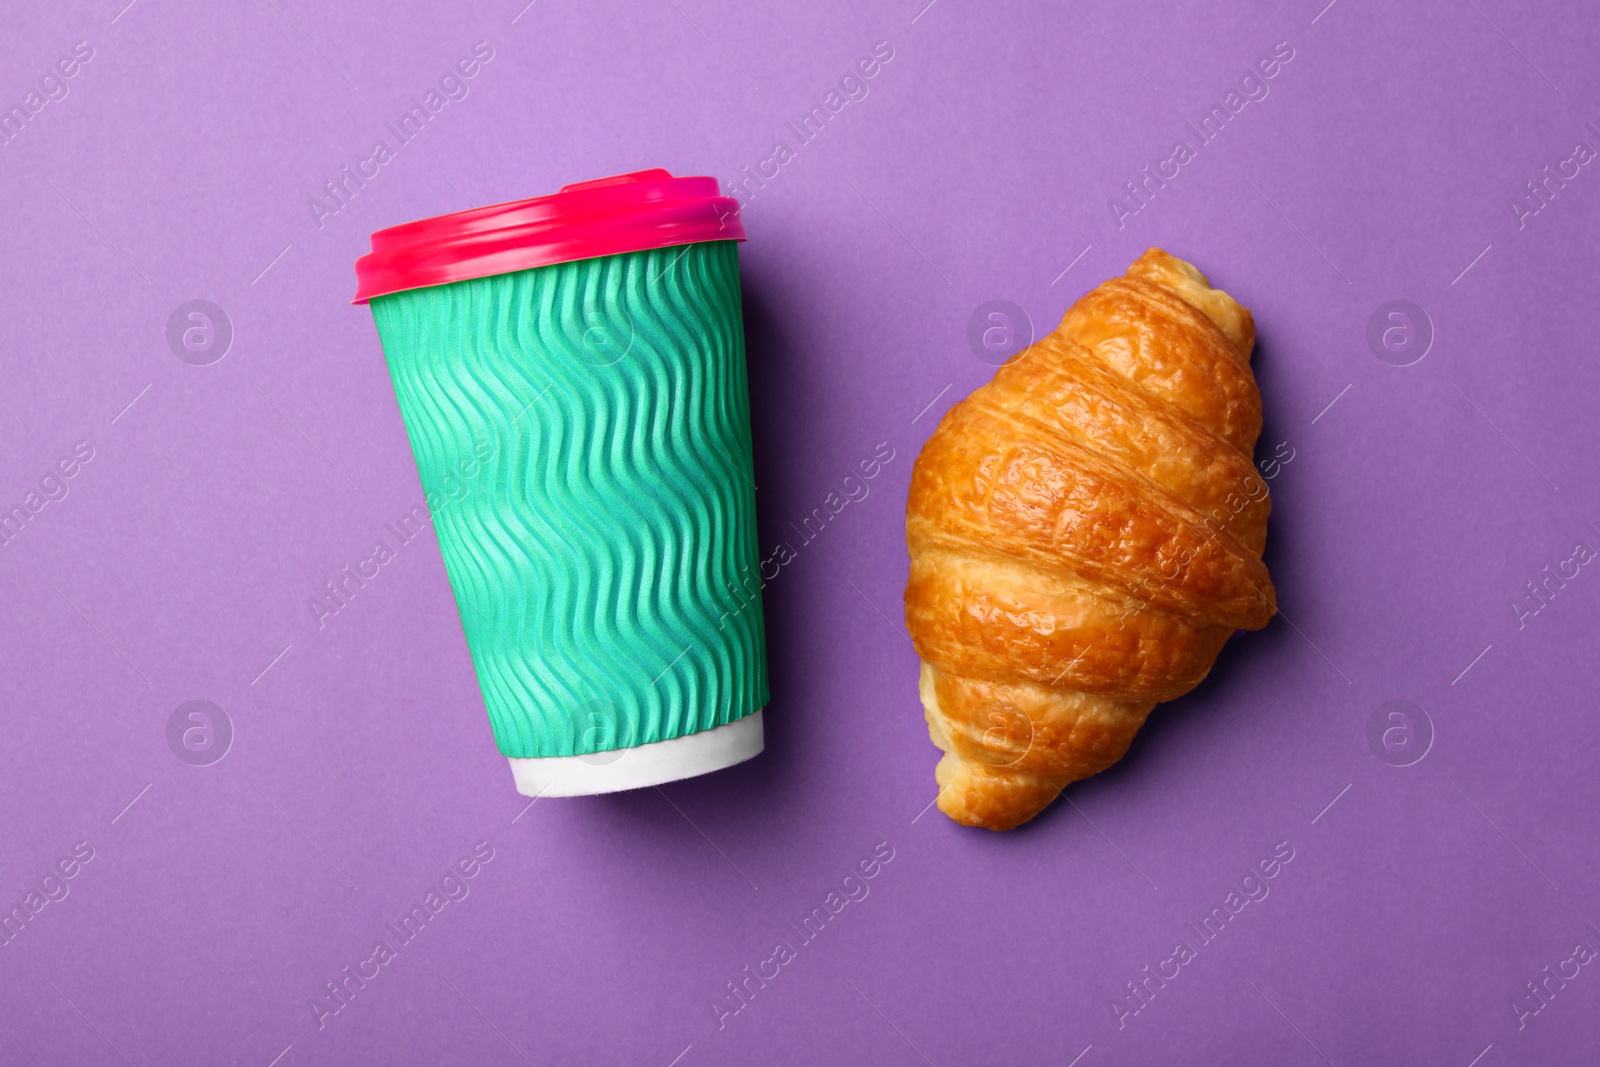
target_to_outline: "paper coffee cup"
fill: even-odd
[[[522,794],[552,796],[610,792],[698,775],[748,759],[763,749],[760,711],[768,697],[737,243],[745,238],[735,200],[720,195],[712,178],[677,178],[659,169],[566,187],[555,195],[467,211],[379,231],[358,264],[358,303],[370,301],[496,741]]]

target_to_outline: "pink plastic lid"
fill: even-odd
[[[358,292],[353,303],[362,305],[375,296],[570,261],[712,240],[746,240],[736,198],[722,195],[713,177],[674,177],[665,169],[651,169],[564,186],[558,193],[429,218],[380,230],[371,235],[372,252],[357,260]]]

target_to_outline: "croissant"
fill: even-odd
[[[1255,336],[1252,315],[1190,264],[1152,247],[1121,277],[1106,281],[1072,305],[1057,330],[1002,366],[991,380],[948,411],[914,463],[906,512],[910,573],[905,595],[906,623],[921,662],[920,691],[931,738],[944,753],[936,768],[939,809],[960,824],[1008,830],[1036,816],[1070,784],[1120,760],[1155,704],[1188,692],[1207,676],[1223,643],[1238,629],[1261,629],[1276,612],[1275,592],[1262,559],[1271,499],[1251,457],[1261,426],[1261,398],[1249,362]]]

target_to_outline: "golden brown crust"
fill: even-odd
[[[1201,624],[1184,616],[1152,609],[1132,595],[1109,595],[1066,572],[1045,570],[998,557],[971,555],[950,549],[926,547],[913,558],[906,597],[908,625],[923,659],[943,672],[968,678],[1028,682],[1069,691],[1091,692],[1124,701],[1160,701],[1182,695],[1202,680],[1233,627]]]
[[[1097,772],[1119,759],[1153,706],[1197,686],[1234,628],[1260,629],[1276,611],[1274,590],[1261,558],[1270,500],[1250,457],[1262,423],[1259,394],[1248,362],[1255,331],[1250,313],[1184,261],[1151,248],[1120,278],[1105,282],[1070,308],[1058,330],[1003,367],[992,380],[948,411],[914,464],[906,517],[911,570],[905,598],[907,626],[924,664],[921,691],[932,738],[946,753],[936,772],[941,811],[967,824],[1006,830],[1036,815],[1070,782]]]

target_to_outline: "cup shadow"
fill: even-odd
[[[732,768],[670,784],[675,796],[697,809],[719,811],[721,820],[768,822],[764,802],[789,787],[796,773],[796,731],[784,697],[803,668],[795,652],[806,621],[799,598],[763,594],[772,698],[765,719],[766,745],[764,753]],[[786,399],[803,364],[772,310],[762,279],[747,274],[742,283],[756,480],[758,487],[791,484],[803,474],[804,457],[791,444],[805,437],[800,431],[804,413]],[[1297,639],[1290,626],[1270,624],[1264,631],[1236,636],[1224,645],[1207,677],[1192,693],[1157,706],[1122,759],[1107,770],[1067,789],[1117,789],[1148,774],[1148,753],[1169,731],[1193,728],[1194,718],[1216,714],[1236,678],[1261,670]],[[1268,397],[1277,392],[1273,343],[1259,336],[1252,362],[1264,399],[1264,417],[1255,460],[1270,459],[1287,432]],[[1282,518],[1276,496],[1263,561],[1280,589],[1289,575],[1280,564],[1294,556],[1292,528]],[[637,790],[603,797],[610,809],[655,821],[662,813],[653,790]],[[1061,818],[1077,819],[1071,805],[1059,800],[1034,819],[1008,834],[1041,834]],[[758,529],[764,533],[781,528],[781,494],[757,490]]]
[[[781,539],[774,533],[783,527],[784,496],[775,487],[801,483],[806,459],[794,443],[806,439],[803,429],[806,413],[788,399],[796,394],[795,377],[804,373],[805,363],[774,312],[771,283],[746,263],[741,282],[749,387],[758,532],[761,549]],[[804,623],[802,599],[768,587],[761,593],[768,653],[769,701],[763,713],[765,741],[763,753],[731,768],[667,784],[675,797],[699,810],[719,811],[719,822],[748,820],[757,825],[771,822],[764,803],[791,786],[796,770],[796,732],[788,698],[803,669],[796,652]],[[654,820],[660,816],[660,801],[651,788],[601,796],[610,812]]]

